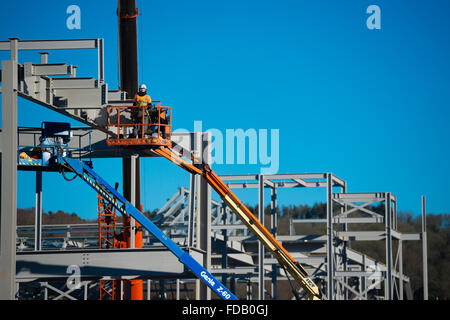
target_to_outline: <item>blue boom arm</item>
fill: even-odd
[[[60,157],[59,162],[65,164],[71,169],[84,181],[94,189],[98,193],[117,208],[121,213],[132,217],[161,242],[166,247],[187,267],[201,280],[207,285],[221,298],[225,300],[238,300],[235,296],[211,274],[193,258],[187,252],[183,250],[143,214],[138,210],[125,198],[96,173],[88,165],[81,161],[64,157]]]

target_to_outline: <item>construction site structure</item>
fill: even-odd
[[[130,72],[132,79],[127,79],[128,69],[123,69],[121,90],[109,90],[104,75],[104,39],[56,40],[38,40],[26,41],[12,38],[0,43],[0,51],[10,51],[10,60],[2,61],[1,72],[2,113],[1,150],[1,198],[0,275],[0,299],[38,297],[49,298],[48,289],[57,293],[53,298],[91,298],[93,290],[97,298],[121,299],[128,298],[139,300],[144,298],[144,280],[160,280],[161,298],[168,282],[176,281],[178,299],[180,279],[195,279],[196,299],[211,299],[211,291],[224,300],[236,299],[236,280],[251,284],[256,278],[258,285],[258,299],[276,298],[277,279],[294,279],[300,288],[292,288],[296,299],[365,299],[370,291],[382,284],[385,299],[403,299],[405,293],[410,298],[409,278],[403,274],[402,241],[419,240],[423,241],[424,283],[427,283],[425,209],[423,200],[424,228],[422,234],[401,234],[397,228],[397,198],[390,192],[362,193],[347,193],[347,183],[331,173],[270,175],[219,176],[211,168],[211,136],[207,133],[171,133],[172,111],[157,101],[149,107],[156,111],[156,120],[150,122],[142,109],[142,120],[137,123],[125,110],[135,108],[130,97],[133,93],[137,72]],[[73,235],[73,229],[82,234],[88,233],[92,226],[53,226],[52,235],[66,229],[64,237],[43,238],[45,228],[42,224],[42,172],[60,172],[67,181],[68,175],[77,176],[98,193],[99,215],[95,246],[83,234],[82,239]],[[190,173],[190,190],[179,197],[188,202],[187,208],[169,209],[174,204],[169,201],[151,221],[145,216],[140,201],[140,181],[139,158],[160,156],[165,158]],[[325,187],[327,208],[326,219],[315,221],[291,220],[292,231],[288,238],[277,235],[276,191],[287,187]],[[17,170],[36,171],[36,222],[34,226],[17,228]],[[67,123],[44,122],[39,128],[20,128],[17,119],[18,96],[83,123],[86,127],[72,127]],[[97,53],[97,78],[76,77],[76,67],[66,63],[48,63],[48,51],[93,48]],[[92,167],[94,158],[123,158],[123,194],[103,179]],[[386,241],[386,263],[382,263],[350,248],[353,241]],[[258,188],[258,212],[256,217],[232,192],[232,188]],[[296,235],[294,225],[305,222],[326,224],[326,235]],[[133,25],[135,19],[133,1],[121,1],[118,6],[119,21]],[[264,188],[271,188],[272,219],[270,232],[264,225]],[[33,50],[41,52],[41,63],[19,63],[20,50]],[[384,231],[347,231],[348,224],[382,224]],[[80,284],[70,287],[64,280],[77,267]],[[369,206],[375,203],[384,203],[385,215],[371,211]],[[222,203],[212,204],[211,188],[221,197]],[[116,210],[124,216],[119,236]],[[267,293],[263,282],[268,278],[272,281],[271,292]],[[212,224],[212,207],[216,210],[216,224]],[[239,218],[232,224],[226,223],[231,215]],[[398,243],[394,259],[393,241]],[[130,48],[124,48],[122,54],[125,58]],[[239,235],[232,235],[237,230],[246,231]],[[54,245],[62,239],[63,245]],[[177,230],[176,221],[182,225]],[[217,263],[217,253],[221,261]]]

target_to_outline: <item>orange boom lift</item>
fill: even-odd
[[[144,146],[152,150],[159,155],[165,158],[192,174],[197,174],[203,176],[207,182],[219,195],[222,199],[229,207],[244,223],[249,229],[273,255],[278,261],[283,269],[291,274],[296,281],[306,291],[307,299],[316,300],[320,300],[320,294],[317,286],[309,277],[306,271],[284,248],[220,178],[207,164],[203,164],[190,153],[188,161],[183,158],[187,155],[176,154],[172,146],[171,135],[171,107],[162,107],[159,101],[152,107],[157,109],[158,117],[151,121],[145,122],[145,110],[142,110],[142,122],[137,124],[135,123],[125,122],[126,117],[123,117],[125,110],[130,106],[112,106],[107,108],[108,112],[108,125],[107,144],[111,146]],[[129,132],[132,127],[137,128],[137,134],[130,136]]]

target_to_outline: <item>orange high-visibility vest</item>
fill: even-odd
[[[150,105],[152,101],[150,96],[148,95],[142,95],[144,96],[139,95],[135,95],[134,101],[138,107],[142,107]]]

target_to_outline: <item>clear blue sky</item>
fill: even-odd
[[[216,128],[225,133],[225,129],[280,129],[280,173],[331,172],[348,182],[348,192],[391,192],[398,197],[398,209],[420,213],[420,195],[427,195],[428,211],[433,213],[450,212],[448,200],[450,175],[449,164],[450,40],[450,1],[362,0],[340,1],[329,0],[317,1],[253,1],[247,0],[211,1],[137,0],[141,15],[138,24],[140,48],[140,80],[149,85],[152,97],[174,108],[174,127],[193,130],[194,120],[203,120],[203,129]],[[117,1],[52,1],[40,2],[24,0],[4,2],[0,14],[0,40],[16,37],[22,39],[105,38],[106,79],[111,90],[117,88]],[[79,181],[68,183],[56,174],[45,174],[44,179],[44,211],[63,209],[87,217],[96,217],[96,195]],[[188,174],[162,159],[145,159],[142,164],[143,202],[147,209],[159,208],[181,185],[188,186]],[[51,53],[49,62],[67,62],[79,66],[79,76],[96,76],[96,52],[61,52]],[[65,118],[21,99],[19,103],[19,124],[25,126],[39,126],[41,121],[60,120]],[[280,204],[312,203],[325,200],[324,190],[280,190]],[[19,207],[34,207],[34,174],[21,172],[19,176]],[[95,168],[111,182],[121,181],[121,165],[119,160],[94,160]],[[366,26],[366,8],[373,3],[381,7],[381,30],[369,30]],[[81,7],[81,30],[69,30],[66,26],[66,9],[71,3]],[[258,173],[261,165],[225,165],[214,166],[219,174]],[[254,191],[237,192],[246,202],[255,203],[257,199]],[[20,62],[39,61],[38,53],[20,54]],[[8,53],[0,53],[0,60],[9,59]]]

